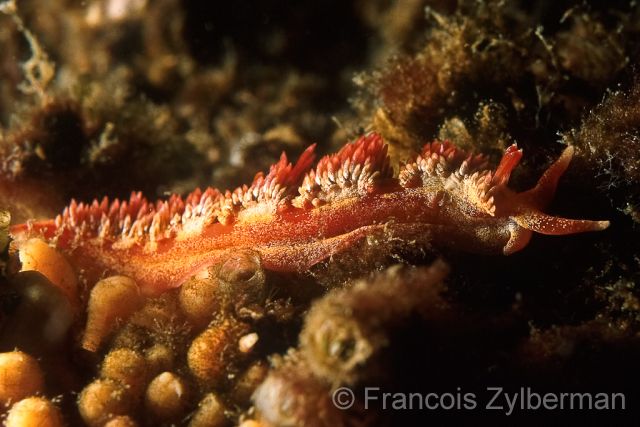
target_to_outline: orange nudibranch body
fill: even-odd
[[[370,133],[345,146],[336,154],[324,157],[312,168],[314,146],[309,147],[295,164],[290,164],[284,154],[266,175],[258,174],[251,185],[223,193],[214,189],[196,190],[184,199],[174,195],[168,200],[151,203],[135,192],[128,201],[95,201],[91,204],[72,204],[54,220],[13,226],[11,231],[19,251],[21,243],[32,237],[43,237],[65,254],[75,268],[94,280],[109,272],[132,277],[146,294],[153,295],[178,286],[203,269],[222,260],[229,252],[247,247],[260,253],[265,268],[278,271],[301,272],[375,233],[388,238],[447,245],[467,251],[511,254],[525,247],[534,232],[545,234],[568,234],[606,229],[608,221],[573,220],[545,215],[542,211],[552,199],[559,179],[569,165],[573,152],[570,146],[543,175],[534,189],[517,194],[506,186],[523,153],[514,145],[508,148],[496,170],[488,169],[486,157],[467,153],[446,142],[431,142],[396,175],[390,166],[386,146],[379,135]]]

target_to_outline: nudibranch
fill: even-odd
[[[139,193],[133,193],[128,201],[102,199],[88,204],[73,202],[54,220],[32,222],[14,226],[10,229],[16,249],[31,238],[39,237],[64,254],[76,271],[95,281],[106,274],[120,274],[133,278],[145,294],[153,295],[178,286],[231,251],[247,248],[258,251],[267,270],[301,272],[343,250],[372,233],[391,232],[394,237],[447,245],[473,252],[511,254],[524,248],[534,233],[561,235],[601,230],[608,227],[609,221],[574,220],[547,215],[543,211],[554,195],[558,181],[572,159],[573,147],[567,147],[557,161],[550,166],[532,189],[518,194],[507,187],[510,175],[523,154],[515,144],[507,148],[495,172],[489,168],[485,155],[468,153],[448,142],[436,141],[425,145],[420,154],[401,167],[397,175],[391,167],[386,145],[377,133],[369,133],[346,145],[338,153],[323,157],[313,169],[314,145],[306,149],[295,164],[290,163],[284,153],[267,175],[258,173],[251,185],[224,192],[212,188],[196,190],[183,199],[175,195],[166,200],[150,203]]]

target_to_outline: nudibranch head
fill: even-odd
[[[584,232],[605,230],[609,225],[609,221],[597,221],[570,219],[549,215],[542,212],[549,204],[555,194],[559,179],[565,172],[574,154],[573,146],[568,146],[561,155],[543,174],[538,181],[535,187],[527,191],[515,194],[500,187],[496,187],[496,196],[503,205],[500,214],[508,217],[518,226],[513,226],[512,236],[504,250],[504,254],[510,254],[524,247],[528,241],[532,232],[549,235],[564,235]],[[500,166],[504,164],[510,150],[506,151]],[[513,162],[512,170],[519,161],[506,160],[507,164]]]
[[[400,184],[406,187],[419,186],[430,188],[442,187],[450,202],[472,228],[484,223],[491,231],[486,239],[500,240],[500,245],[504,254],[509,255],[522,249],[528,244],[533,232],[549,235],[561,235],[604,230],[609,226],[609,221],[576,220],[548,215],[543,212],[553,198],[560,178],[566,170],[575,151],[572,146],[567,147],[560,156],[543,174],[534,188],[517,194],[507,186],[510,176],[524,154],[515,143],[506,149],[496,171],[487,168],[487,159],[481,155],[471,156],[447,142],[434,142],[426,145],[414,163],[408,164],[400,174]],[[462,228],[467,226],[464,220],[459,223]]]

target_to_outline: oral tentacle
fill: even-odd
[[[541,211],[548,206],[555,195],[559,180],[563,175],[567,169],[572,159],[574,153],[574,149],[571,145],[564,149],[561,155],[554,163],[550,165],[540,178],[535,187],[519,195],[521,199],[526,200],[526,203]]]
[[[610,221],[598,221],[570,219],[548,215],[537,211],[532,211],[511,217],[521,227],[541,234],[550,235],[564,235],[605,230],[610,225]]]

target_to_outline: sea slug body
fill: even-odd
[[[396,236],[428,241],[474,252],[511,254],[524,248],[534,232],[557,235],[603,230],[609,225],[608,221],[574,220],[550,216],[542,212],[552,199],[558,182],[572,158],[573,148],[567,147],[557,161],[550,166],[533,189],[518,194],[507,187],[510,175],[523,156],[515,144],[507,148],[495,172],[488,168],[486,156],[467,153],[448,142],[433,142],[425,145],[420,154],[394,174],[384,141],[377,133],[370,133],[344,146],[338,153],[323,157],[313,169],[314,144],[305,150],[295,164],[290,163],[284,153],[267,175],[258,173],[251,185],[224,192],[214,189],[196,190],[183,199],[175,195],[164,201],[149,202],[139,193],[133,193],[128,201],[102,199],[89,204],[73,202],[54,220],[27,223],[11,227],[13,245],[18,250],[32,238],[44,239],[63,253],[74,268],[95,281],[107,273],[125,275],[135,280],[145,295],[154,295],[180,285],[207,266],[219,261],[228,251],[249,248],[259,253],[265,268],[278,271],[303,271],[373,233],[391,228]]]

